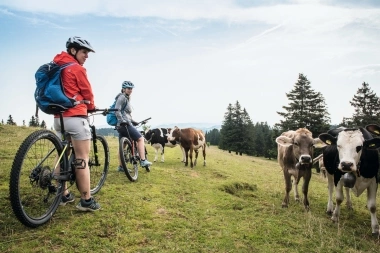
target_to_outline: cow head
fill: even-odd
[[[344,172],[354,172],[358,177],[360,159],[363,151],[370,149],[376,149],[380,147],[380,138],[373,138],[366,129],[360,128],[358,129],[345,129],[338,133],[337,137],[334,137],[327,133],[321,134],[319,137],[325,144],[330,145],[336,145],[339,157],[338,169]]]
[[[297,162],[296,167],[299,167],[301,165],[308,165],[312,164],[312,158],[314,147],[320,148],[326,145],[318,138],[313,139],[312,134],[307,128],[301,128],[295,131],[289,131],[284,133],[280,136],[276,138],[277,144],[283,147],[289,147],[292,149],[293,155]]]
[[[154,134],[152,130],[151,129],[147,129],[144,134],[145,139],[147,143],[151,143],[150,142]]]
[[[175,142],[179,141],[181,132],[180,127],[179,129],[176,125],[174,128],[169,131],[168,130],[167,139],[170,142],[176,141]]]

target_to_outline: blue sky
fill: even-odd
[[[124,80],[131,80],[136,86],[132,99],[135,120],[141,120],[152,116],[151,125],[186,123],[221,123],[229,103],[233,104],[237,101],[246,109],[254,122],[266,122],[271,126],[281,119],[277,113],[288,103],[285,93],[291,91],[300,72],[307,76],[313,89],[324,94],[332,123],[340,123],[343,117],[351,117],[353,110],[349,103],[363,82],[367,82],[376,94],[380,96],[380,1],[368,1],[290,0],[286,1],[264,0],[254,1],[238,0],[190,1],[178,0],[120,1],[86,0],[76,1],[36,0],[32,1],[16,0],[0,0],[0,71],[0,119],[6,121],[10,113],[19,126],[23,119],[28,123],[35,111],[34,92],[35,86],[34,73],[41,64],[51,61],[56,54],[64,50],[66,40],[71,36],[81,36],[91,42],[97,53],[91,54],[84,65],[93,88],[97,107],[104,108],[111,105]],[[52,116],[40,113],[40,119],[52,125]],[[94,119],[97,126],[106,126],[105,118],[99,116]]]

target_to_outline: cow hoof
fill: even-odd
[[[288,208],[288,205],[286,204],[282,204],[282,208]]]
[[[310,210],[310,206],[305,206],[305,209],[308,213]]]
[[[327,214],[331,216],[333,212],[329,210],[327,210],[326,213]]]
[[[376,233],[372,233],[372,237],[379,239],[379,232],[374,232]]]

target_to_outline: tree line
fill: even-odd
[[[277,145],[274,140],[283,132],[300,128],[307,128],[312,132],[314,138],[327,131],[338,126],[353,127],[364,126],[370,124],[380,124],[380,102],[379,98],[366,82],[363,82],[349,103],[354,107],[354,112],[351,117],[343,118],[341,122],[337,125],[332,125],[325,100],[321,93],[312,89],[310,82],[304,74],[300,73],[297,81],[294,85],[293,89],[286,95],[289,101],[288,105],[282,106],[283,111],[277,112],[283,119],[272,127],[265,122],[258,122],[254,125],[246,109],[242,107],[238,101],[233,105],[228,105],[220,131],[216,129],[206,133],[206,140],[212,145],[217,145],[220,149],[235,153],[240,155],[244,154],[257,156],[262,156],[270,159],[277,157]]]
[[[39,122],[39,118],[37,117],[32,116],[29,122],[28,126],[31,127],[38,127],[46,129],[47,127],[46,123],[43,119],[41,123]],[[9,115],[8,119],[7,120],[6,125],[13,125],[17,126],[16,122],[13,119],[12,115]],[[25,120],[23,120],[22,126],[26,126]],[[5,124],[3,118],[1,121],[2,126],[3,125]]]

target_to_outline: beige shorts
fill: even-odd
[[[75,140],[87,140],[91,139],[91,134],[88,120],[86,118],[78,117],[64,117],[63,119],[65,131],[70,134],[70,137]],[[54,128],[56,132],[57,135],[61,138],[62,135],[61,130],[60,122],[60,118],[54,118]]]

